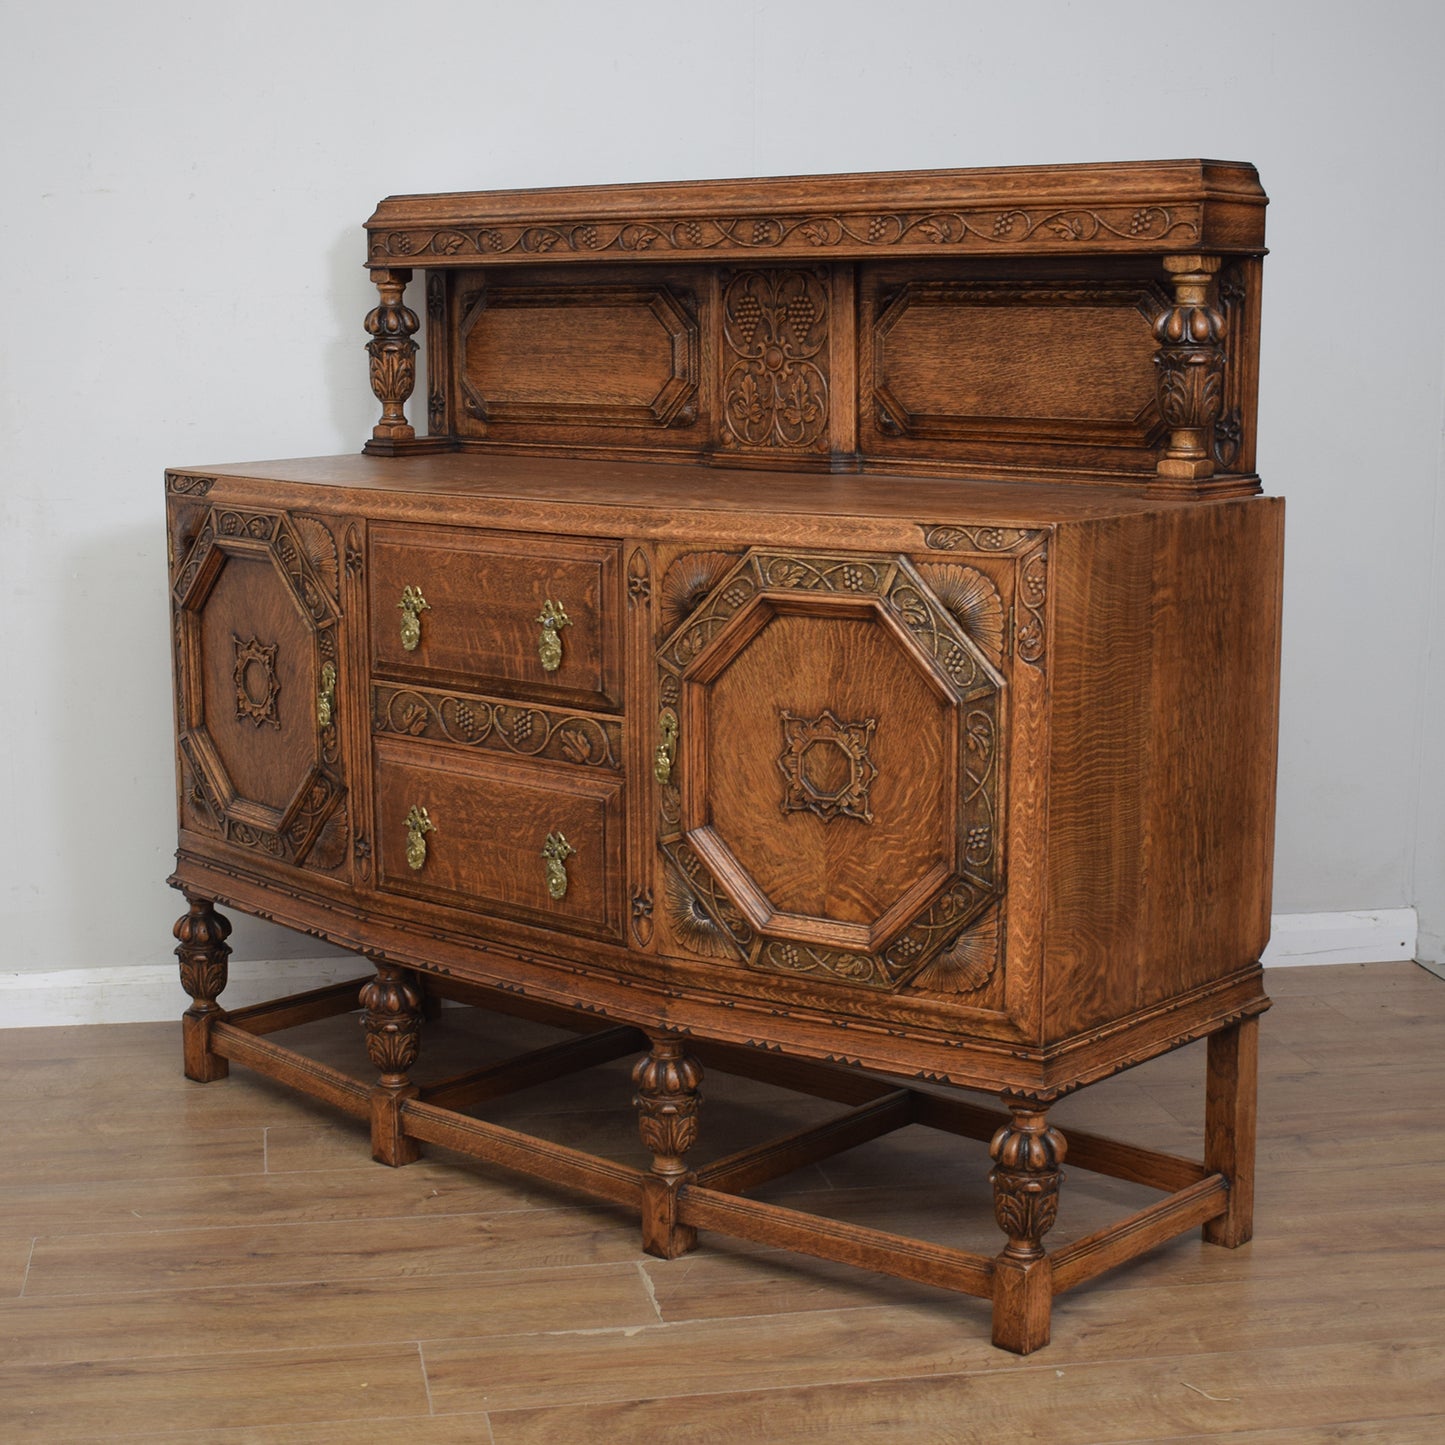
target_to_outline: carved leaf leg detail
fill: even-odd
[[[1043,1250],[1042,1238],[1055,1223],[1066,1145],[1062,1135],[1046,1123],[1046,1107],[1029,1101],[1010,1104],[1011,1122],[997,1130],[989,1147],[995,1166],[989,1177],[993,1187],[996,1221],[1009,1240],[1001,1254],[994,1259],[993,1343],[1000,1348],[1024,1355],[1049,1343],[1052,1294],[1052,1264]]]
[[[422,994],[406,971],[389,964],[377,964],[376,978],[362,986],[359,999],[365,1012],[362,1019],[369,1057],[381,1076],[371,1095],[371,1137],[373,1158],[392,1167],[414,1162],[421,1154],[418,1142],[404,1132],[402,1105],[420,1093],[408,1075],[418,1055]]]
[[[189,909],[173,926],[182,987],[193,1001],[183,1017],[184,1076],[198,1082],[210,1082],[228,1076],[228,1061],[209,1050],[211,1024],[225,1015],[217,1000],[226,986],[230,948],[226,941],[232,930],[229,920],[214,909],[212,900],[187,894]]]
[[[632,1072],[642,1141],[653,1155],[652,1173],[644,1183],[643,1216],[643,1246],[646,1252],[662,1258],[677,1258],[696,1244],[696,1230],[677,1221],[677,1191],[691,1177],[683,1158],[697,1139],[702,1067],[687,1051],[681,1039],[664,1036],[652,1039],[652,1050],[639,1061]]]

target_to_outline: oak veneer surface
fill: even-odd
[[[396,1171],[368,1161],[363,1127],[255,1077],[199,1087],[154,1064],[177,1046],[174,1024],[0,1032],[0,1086],[12,1102],[10,1178],[0,1186],[0,1419],[7,1440],[345,1443],[397,1435],[428,1442],[611,1442],[640,1430],[667,1438],[948,1444],[1232,1440],[1258,1445],[1433,1445],[1445,1432],[1445,1382],[1438,1339],[1445,1324],[1445,1237],[1431,1200],[1445,1187],[1445,1129],[1412,1101],[1440,1092],[1445,984],[1411,964],[1272,970],[1274,1008],[1263,1026],[1257,1238],[1234,1253],[1181,1237],[1111,1277],[1058,1298],[1054,1344],[1027,1363],[988,1347],[985,1302],[709,1236],[701,1252],[673,1262],[647,1258],[619,1213],[441,1155]],[[765,1197],[935,1239],[967,1241],[990,1232],[983,1146],[913,1129],[860,1147],[763,1189]],[[1143,1065],[1057,1106],[1060,1127],[1118,1133],[1152,1147],[1187,1152],[1199,1145],[1201,1044]],[[545,1086],[488,1108],[487,1115],[636,1160],[640,1153],[623,1063],[573,1083]],[[821,1106],[714,1071],[710,1073],[699,1162],[721,1155],[780,1116],[806,1124]],[[541,1027],[449,1008],[423,1050],[438,1072],[554,1036]],[[1066,1183],[1057,1236],[1077,1238],[1136,1192],[1077,1172]],[[314,1056],[365,1071],[354,1019],[335,1018],[296,1035]]]

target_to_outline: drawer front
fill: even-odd
[[[379,882],[383,888],[499,916],[606,939],[620,939],[623,825],[622,782],[573,769],[459,754],[455,749],[379,737],[374,740],[376,821]],[[544,856],[550,840],[561,855],[551,862]],[[565,892],[557,898],[552,889],[565,879]]]
[[[370,593],[372,670],[405,679],[424,677],[484,691],[500,691],[606,709],[621,708],[619,618],[614,602],[617,584],[617,547],[607,543],[486,532],[471,529],[381,525],[371,531]],[[564,619],[549,628],[540,619],[558,608]]]

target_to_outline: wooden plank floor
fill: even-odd
[[[1252,1444],[1445,1441],[1445,984],[1412,964],[1272,971],[1276,1008],[1264,1019],[1257,1239],[1234,1253],[1186,1237],[1056,1302],[1053,1345],[1023,1360],[990,1348],[986,1303],[704,1234],[697,1254],[669,1263],[642,1256],[628,1216],[439,1153],[399,1171],[371,1164],[363,1128],[243,1071],[206,1087],[182,1080],[175,1025],[0,1031],[0,1090],[7,1102],[4,1184],[0,1184],[0,1441],[494,1442],[498,1445],[591,1445],[591,1441],[984,1443],[1245,1440]],[[984,1147],[912,1128],[770,1185],[763,1195],[817,1212],[994,1252]],[[1196,1045],[1086,1092],[1057,1109],[1058,1122],[1181,1153],[1199,1151],[1204,1047]],[[625,1062],[488,1107],[485,1116],[640,1164]],[[775,1131],[827,1117],[836,1107],[716,1074],[705,1085],[703,1162]],[[558,1036],[540,1027],[450,1009],[429,1030],[423,1054],[434,1077]],[[1052,1244],[1083,1234],[1153,1195],[1071,1170]],[[292,1035],[320,1058],[356,1069],[362,1050],[355,1018],[339,1018]]]

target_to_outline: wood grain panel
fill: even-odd
[[[275,565],[266,557],[228,556],[201,610],[197,641],[203,703],[194,724],[204,726],[223,770],[238,796],[272,812],[274,829],[317,756],[315,716],[318,666],[314,637]],[[241,656],[254,641],[258,654],[247,661]],[[245,691],[247,707],[243,712],[238,695]]]
[[[620,707],[620,623],[617,613],[617,547],[604,544],[456,529],[385,525],[373,528],[369,570],[372,670],[403,680],[427,678],[481,692],[501,690],[607,709]],[[540,614],[548,599],[562,604],[571,624],[559,629],[563,655],[556,671],[548,672],[540,662]],[[429,607],[420,614],[420,641],[412,651],[402,645],[399,604],[405,587],[419,587]]]
[[[595,772],[467,755],[406,740],[383,737],[374,740],[378,883],[384,888],[605,937],[621,939],[624,819],[621,781]],[[561,834],[575,852],[565,860],[566,896],[551,898],[542,850],[550,835]],[[406,818],[413,807],[425,807],[435,831],[427,835],[425,864],[417,869],[409,865]]]
[[[951,709],[883,625],[868,617],[774,616],[707,690],[707,789],[712,826],[778,911],[871,926],[912,887],[954,861],[948,786],[956,777]],[[807,720],[829,712],[844,722],[874,721],[866,752],[876,775],[868,786],[868,819],[840,814],[829,818],[805,808],[784,809],[789,782],[779,762],[786,750],[782,712]],[[820,784],[837,784],[848,764],[838,746],[815,744],[805,763]]]
[[[530,286],[489,285],[475,293],[461,327],[460,381],[464,416],[460,426],[462,435],[484,435],[500,424],[529,425],[532,437],[554,437],[570,426],[667,427],[696,421],[700,349],[698,326],[690,305],[663,282],[646,285],[553,284]]]
[[[1052,681],[1048,827],[1047,936],[1044,982],[1045,1036],[1055,1039],[1128,1014],[1138,1005],[1137,971],[1120,963],[1135,956],[1141,929],[1141,896],[1144,885],[1144,797],[1149,784],[1142,762],[1149,690],[1151,551],[1146,532],[1108,521],[1059,536],[1051,560],[1053,637],[1049,660]]]
[[[1147,964],[1141,968],[1141,1003],[1150,1004],[1259,959],[1268,939],[1272,887],[1284,503],[1262,498],[1159,518],[1152,617],[1152,689],[1147,752],[1151,783],[1145,845],[1150,886],[1143,900]],[[1188,746],[1180,746],[1179,719],[1188,718]]]

